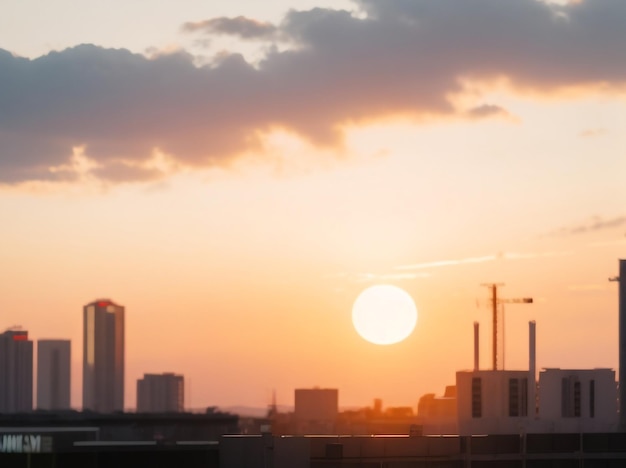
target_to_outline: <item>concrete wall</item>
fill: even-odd
[[[456,376],[457,390],[457,404],[459,431],[460,435],[483,434],[516,434],[529,431],[532,419],[520,412],[520,416],[513,417],[509,416],[509,379],[516,379],[520,381],[527,378],[527,385],[532,384],[528,371],[500,371],[486,370],[484,371],[459,371]],[[472,407],[472,382],[474,378],[479,378],[481,383],[481,414],[478,418],[473,416]],[[526,395],[530,395],[529,389],[525,388]]]
[[[565,369],[545,369],[540,372],[539,383],[539,417],[546,425],[545,429],[550,432],[609,432],[616,429],[618,420],[617,387],[615,379],[615,371],[608,369],[569,370]],[[580,416],[572,415],[573,386],[574,382],[578,382],[580,393]],[[569,409],[569,413],[563,405],[564,390],[563,378],[569,388],[569,399],[565,404]],[[591,398],[591,381],[594,381],[594,400],[592,405]],[[590,414],[592,406],[594,415]]]

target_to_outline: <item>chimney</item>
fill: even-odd
[[[474,322],[474,371],[478,371],[479,369],[479,322]]]
[[[619,260],[619,276],[617,279],[619,282],[619,423],[621,431],[626,431],[626,260]]]
[[[529,325],[529,394],[528,403],[529,407],[528,412],[528,417],[534,418],[536,414],[536,387],[537,389],[536,380],[536,321],[530,321]]]

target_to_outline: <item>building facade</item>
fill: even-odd
[[[155,412],[159,413],[180,412],[184,412],[184,377],[181,375],[176,375],[172,373],[166,373],[162,374],[144,374],[144,378],[137,380],[137,413],[146,413]]]
[[[516,370],[505,371],[495,370],[480,370],[476,371],[459,371],[456,376],[459,435],[488,434],[513,434],[525,431],[529,428],[529,424],[534,418],[534,403],[529,396],[533,393],[529,387],[534,384],[529,372]]]
[[[65,410],[70,409],[71,351],[71,342],[68,340],[46,340],[37,340],[37,409],[50,410]]]
[[[28,332],[20,330],[8,330],[0,335],[0,413],[19,413],[32,411],[33,403],[33,343],[28,338]]]
[[[618,390],[613,369],[600,368],[596,369],[567,369],[549,368],[541,371],[539,379],[539,416],[542,421],[550,423],[544,430],[555,432],[609,432],[617,429],[618,419]]]
[[[124,410],[124,322],[125,308],[107,299],[102,299],[83,306],[83,409],[103,413],[107,413]]]

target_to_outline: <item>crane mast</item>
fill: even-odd
[[[481,285],[487,287],[490,291],[490,299],[492,314],[492,370],[498,370],[497,345],[497,323],[498,325],[497,311],[498,305],[506,303],[533,303],[533,298],[502,298],[498,297],[498,288],[505,285],[502,283],[486,283]],[[503,332],[503,351],[504,349],[504,330]]]

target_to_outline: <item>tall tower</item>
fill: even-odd
[[[619,317],[618,321],[619,337],[619,361],[618,365],[619,373],[619,396],[620,428],[621,431],[626,431],[626,260],[620,258],[619,263]]]
[[[108,299],[99,299],[83,307],[83,409],[103,413],[107,413],[124,410],[124,307],[116,304]]]
[[[32,411],[33,377],[33,342],[28,339],[28,331],[10,329],[0,334],[0,413],[15,413]]]
[[[54,340],[46,339],[37,341],[37,408],[45,410],[66,410],[70,409],[71,350],[71,344],[70,340]]]

